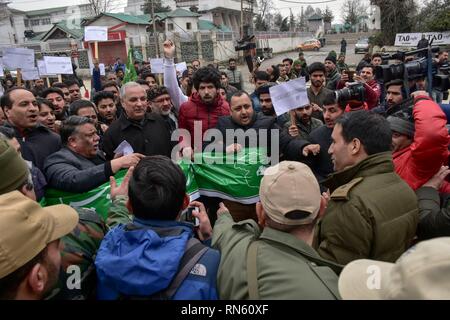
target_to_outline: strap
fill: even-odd
[[[251,243],[248,248],[247,253],[247,277],[249,296],[249,300],[259,300],[258,280],[257,277],[257,253],[259,242],[260,241],[256,240]]]
[[[186,249],[179,266],[179,270],[176,275],[167,289],[162,292],[163,299],[170,299],[176,292],[181,284],[203,255],[204,255],[208,248],[204,245],[196,238],[192,237],[187,243]]]

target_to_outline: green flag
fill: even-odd
[[[137,73],[134,67],[133,60],[133,48],[130,48],[128,52],[128,57],[126,65],[126,70],[123,81],[123,84],[128,83],[126,82],[136,81],[138,76],[137,77]]]

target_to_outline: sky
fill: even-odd
[[[318,2],[326,2],[327,0],[287,0],[289,3],[281,0],[273,0],[275,9],[276,7],[284,17],[290,14],[289,8],[291,8],[295,17],[301,12],[301,6],[303,5],[305,11],[309,3],[314,7],[317,7],[324,11],[327,5],[331,10],[335,17],[332,23],[342,23],[342,5],[347,0],[328,0],[331,2],[318,4]],[[17,9],[26,11],[30,10],[34,10],[71,5],[83,3],[87,3],[87,0],[51,0],[47,1],[37,0],[8,0],[11,2],[11,6]],[[123,11],[123,9],[126,5],[126,0],[110,0],[114,3],[115,10],[112,11],[118,12]],[[361,0],[367,4],[368,4],[370,0]],[[291,2],[297,2],[295,3],[290,3]]]

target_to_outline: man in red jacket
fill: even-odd
[[[216,69],[208,67],[202,67],[195,72],[193,76],[193,84],[197,92],[193,93],[189,100],[181,105],[178,119],[179,129],[185,129],[189,132],[190,138],[186,133],[181,133],[181,146],[185,155],[191,153],[192,149],[195,151],[202,151],[203,135],[205,131],[216,126],[219,117],[230,115],[230,109],[228,103],[218,94],[221,83],[220,81],[221,75]],[[200,126],[201,130],[196,130],[199,138],[195,138],[194,129],[194,123],[196,127]]]
[[[411,109],[403,110],[395,113],[387,118],[390,123],[393,134],[392,142],[393,146],[393,159],[396,172],[401,178],[407,182],[412,189],[416,190],[429,180],[443,165],[447,165],[448,161],[448,154],[449,136],[446,126],[447,120],[445,114],[441,109],[428,95],[425,91],[417,91],[411,94],[414,98],[414,104]],[[441,189],[442,192],[450,193],[450,184],[445,183]]]

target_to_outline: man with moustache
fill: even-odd
[[[152,112],[159,114],[166,122],[169,128],[171,135],[174,130],[176,130],[178,126],[178,122],[177,118],[173,112],[172,113],[173,106],[171,97],[167,88],[163,86],[156,86],[147,92],[148,101],[149,101]]]
[[[41,96],[49,101],[53,104],[56,120],[60,121],[65,120],[68,116],[68,106],[66,106],[66,102],[64,98],[64,94],[62,90],[59,88],[54,87],[50,87],[42,92]]]
[[[61,138],[44,126],[38,123],[38,118],[39,108],[35,97],[32,92],[26,89],[16,87],[9,90],[0,98],[0,105],[4,112],[8,120],[5,124],[6,127],[10,127],[14,129],[16,138],[21,145],[22,155],[24,159],[30,161],[42,171],[44,165],[44,161],[47,156],[57,151],[61,148]]]
[[[105,91],[101,91],[96,93],[93,99],[93,101],[96,106],[97,112],[99,117],[99,121],[109,126],[117,119],[117,110],[116,105],[114,99],[114,93]]]
[[[308,72],[310,76],[311,86],[307,89],[307,93],[310,103],[313,108],[313,112],[312,116],[319,119],[322,119],[322,109],[324,100],[329,92],[335,93],[324,86],[325,81],[326,69],[324,64],[320,62],[313,62],[308,68]]]
[[[313,130],[319,127],[323,124],[319,119],[312,118],[312,110],[313,112],[312,106],[308,104],[308,105],[301,106],[293,110],[295,114],[295,125],[290,121],[285,124],[285,127],[288,132],[290,136],[304,139],[310,141],[309,135]]]

